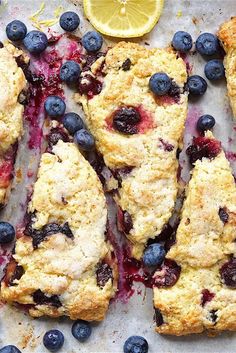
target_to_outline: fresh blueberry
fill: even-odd
[[[220,47],[218,39],[214,34],[208,33],[203,33],[197,38],[196,43],[196,49],[201,55],[205,55],[210,56],[216,54],[219,50]]]
[[[209,130],[213,128],[215,124],[215,120],[213,116],[209,115],[202,115],[198,120],[197,125],[197,129],[201,132],[203,132]]]
[[[75,12],[69,11],[62,14],[59,21],[60,25],[65,31],[72,32],[77,29],[80,23],[80,19],[78,15]]]
[[[172,41],[172,45],[174,48],[175,49],[181,52],[188,52],[192,47],[192,38],[190,34],[184,31],[179,31],[175,33],[173,38]]]
[[[85,129],[81,129],[74,134],[74,139],[75,141],[82,150],[86,151],[90,151],[94,149],[95,145],[95,141],[93,135]]]
[[[94,31],[89,31],[91,32],[87,32],[82,38],[82,44],[85,49],[89,52],[97,52],[101,48],[103,43],[103,39],[101,35],[98,32]]]
[[[74,322],[72,326],[72,331],[71,329],[72,334],[77,340],[81,342],[85,342],[90,336],[92,331],[91,326],[88,322],[82,320],[78,320]]]
[[[64,337],[63,333],[58,330],[51,330],[46,332],[43,338],[43,343],[46,348],[47,349],[52,352],[56,352],[63,346],[64,342]]]
[[[26,25],[22,22],[18,20],[15,20],[11,22],[6,26],[6,33],[9,40],[14,41],[19,41],[24,39],[26,35],[27,31],[27,29]]]
[[[194,76],[190,76],[187,81],[187,86],[189,90],[189,93],[196,96],[201,95],[202,95],[206,92],[207,88],[207,84],[205,80],[205,79],[198,75],[192,75]]]
[[[130,336],[125,342],[123,349],[123,352],[126,353],[147,353],[148,351],[148,343],[146,339],[140,336]]]
[[[15,232],[14,228],[10,223],[6,222],[0,222],[0,244],[2,244],[9,243],[13,241],[15,237]]]
[[[63,101],[61,97],[57,96],[50,96],[45,100],[44,107],[46,112],[50,117],[55,118],[61,117],[65,112],[66,106],[65,102]]]
[[[47,36],[43,32],[36,30],[32,30],[26,35],[23,42],[26,48],[30,53],[34,54],[38,54],[42,52],[47,48],[48,42]]]
[[[163,246],[161,244],[155,243],[150,245],[149,245],[145,251],[143,257],[143,262],[145,266],[150,267],[155,266],[159,266],[163,261],[165,257],[166,253]]]
[[[222,61],[217,59],[213,59],[215,60],[210,60],[205,66],[204,72],[205,72],[206,77],[210,80],[215,81],[213,80],[218,80],[224,77],[225,73],[224,66]]]
[[[0,349],[0,353],[21,353],[21,352],[16,346],[12,345],[8,345]]]
[[[161,96],[167,94],[171,87],[171,80],[169,76],[167,74],[163,73],[159,72],[161,73],[156,73],[153,75],[151,77],[149,81],[149,86],[152,92],[157,95]]]
[[[62,65],[60,69],[60,78],[63,82],[64,81],[69,84],[74,83],[76,83],[79,78],[81,71],[80,65],[77,62],[70,60],[68,61],[67,61],[63,64]]]
[[[74,135],[77,131],[85,128],[85,125],[82,119],[78,114],[71,112],[64,115],[62,122],[64,126],[68,131],[71,135]]]

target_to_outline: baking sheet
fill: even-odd
[[[146,288],[138,284],[136,292],[126,305],[118,301],[111,303],[107,317],[102,323],[95,325],[90,340],[82,345],[71,336],[71,322],[63,318],[59,320],[39,319],[32,319],[21,310],[3,305],[0,309],[0,347],[9,344],[16,344],[24,353],[37,352],[47,352],[42,343],[42,338],[46,330],[54,328],[60,329],[65,334],[65,343],[60,353],[123,353],[123,342],[131,335],[142,335],[149,341],[149,353],[205,353],[209,352],[220,353],[235,353],[236,337],[235,333],[226,333],[214,338],[210,338],[205,335],[199,335],[184,337],[160,336],[154,332],[152,297],[152,291]],[[166,0],[164,11],[157,26],[150,34],[138,41],[145,45],[164,47],[168,45],[174,33],[178,30],[186,30],[196,39],[199,34],[206,31],[215,32],[223,21],[236,14],[236,4],[235,0],[220,1],[216,0]],[[194,132],[194,123],[201,114],[206,113],[213,115],[216,119],[215,136],[221,140],[234,169],[236,172],[236,145],[235,141],[236,135],[236,125],[233,121],[226,93],[225,81],[220,83],[214,84],[210,83],[206,94],[199,100],[191,101],[189,105],[189,117],[186,124],[185,143],[187,143]],[[0,7],[0,23],[1,27],[0,40],[5,39],[5,25],[12,20],[17,18],[27,22],[28,28],[32,28],[31,22],[26,20],[32,13],[40,7],[41,0],[5,0]],[[28,190],[22,180],[14,181],[14,188],[7,209],[0,215],[1,219],[8,220],[16,225],[21,219]],[[80,35],[91,27],[83,17],[81,5],[76,7],[69,1],[50,0],[46,2],[46,17],[52,18],[54,9],[60,5],[66,10],[76,10],[81,16]],[[28,151],[26,147],[27,135],[25,135],[17,161],[17,167],[21,166],[26,167],[29,159],[33,156],[32,169],[37,166],[39,153],[34,151]],[[203,75],[204,65],[204,59],[197,55],[193,55],[188,58],[194,74]],[[182,160],[184,168],[183,177],[188,180],[187,164],[183,153]],[[60,32],[59,26],[55,24],[54,29]],[[110,39],[107,38],[107,43],[111,44]],[[4,254],[2,249],[0,255]]]

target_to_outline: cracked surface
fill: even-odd
[[[176,242],[167,254],[167,258],[174,260],[182,267],[180,277],[175,285],[169,288],[154,288],[154,306],[159,309],[162,314],[164,323],[155,329],[160,333],[179,335],[201,332],[205,330],[219,331],[224,330],[236,330],[235,318],[236,314],[236,291],[223,283],[220,274],[220,267],[229,260],[231,255],[236,253],[235,245],[236,231],[236,188],[230,165],[222,150],[214,159],[205,158],[196,161],[188,187],[181,215],[181,220],[176,235]],[[228,213],[228,220],[224,223],[219,215],[219,210],[223,208]],[[210,291],[210,298],[204,302],[202,292],[206,290]],[[212,133],[207,133],[207,137],[213,138]]]
[[[65,234],[59,233],[48,236],[39,244],[37,249],[33,250],[32,238],[24,235],[17,240],[14,258],[18,265],[23,267],[24,273],[20,279],[15,279],[12,286],[8,286],[6,282],[2,281],[1,295],[3,299],[9,302],[15,302],[31,305],[29,311],[32,316],[38,317],[44,315],[56,317],[67,314],[71,319],[98,320],[103,320],[110,301],[115,292],[115,270],[113,274],[114,280],[109,277],[101,287],[97,282],[96,271],[102,262],[110,263],[111,248],[105,241],[105,235],[107,216],[106,202],[100,181],[92,168],[84,158],[73,143],[65,143],[60,140],[53,148],[53,154],[44,153],[41,158],[40,166],[31,201],[27,210],[34,213],[33,224],[33,229],[40,229],[45,225],[52,222],[63,224],[67,222],[73,234],[73,238],[69,238]],[[38,290],[48,297],[57,296],[62,306],[56,307],[52,305],[34,303],[33,294]]]
[[[228,94],[233,112],[234,117],[236,120],[236,17],[232,17],[230,20],[222,24],[218,32],[218,36],[225,50],[226,54],[224,60],[225,71],[226,75],[227,85]]]
[[[109,50],[105,58],[104,70],[105,74],[102,92],[91,99],[79,95],[75,96],[76,101],[82,102],[86,115],[88,126],[95,137],[98,150],[102,153],[106,165],[113,170],[120,168],[133,167],[132,171],[124,177],[116,197],[117,204],[131,215],[133,227],[127,236],[133,244],[133,256],[140,258],[148,238],[153,238],[160,233],[163,227],[170,217],[175,203],[177,192],[177,171],[178,163],[176,157],[177,148],[181,145],[182,135],[187,109],[187,94],[183,93],[183,88],[187,78],[186,67],[182,59],[177,58],[176,54],[168,50],[147,49],[137,44],[120,42]],[[139,134],[127,135],[118,132],[108,126],[111,115],[119,106],[130,106],[137,107],[145,117],[146,121],[139,129]],[[174,99],[157,99],[149,90],[148,83],[152,74],[162,71],[166,72],[175,82],[179,87],[181,92],[177,104]],[[131,62],[130,70],[123,71],[122,65],[129,58]],[[162,141],[173,146],[170,151],[164,148]]]

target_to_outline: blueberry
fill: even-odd
[[[144,253],[143,258],[144,265],[148,267],[155,266],[159,266],[163,261],[165,257],[166,253],[163,246],[160,244],[156,243],[148,246]]]
[[[201,95],[202,95],[206,92],[207,88],[207,84],[205,80],[205,79],[200,76],[196,75],[192,75],[194,76],[190,76],[187,81],[187,86],[189,90],[189,93],[196,96]]]
[[[175,33],[173,38],[172,41],[172,45],[174,48],[175,49],[181,52],[188,52],[192,47],[192,38],[190,34],[184,31],[179,31]]]
[[[14,41],[19,41],[24,39],[26,35],[27,31],[27,29],[26,25],[22,22],[18,20],[15,20],[11,22],[6,26],[6,33],[9,40]]]
[[[34,54],[38,54],[42,52],[47,48],[48,42],[47,36],[43,32],[36,30],[32,30],[26,35],[23,42],[26,48],[30,53]]]
[[[77,131],[85,128],[85,125],[82,119],[78,114],[71,112],[72,113],[67,113],[63,118],[62,122],[64,126],[68,131],[71,135],[74,135]]]
[[[73,336],[79,341],[81,342],[85,342],[90,336],[92,331],[90,324],[87,322],[82,320],[78,320],[73,323],[71,331]]]
[[[50,351],[52,352],[56,352],[63,346],[64,342],[64,337],[63,333],[58,330],[55,330],[55,329],[46,332],[43,338],[43,343],[46,348]]]
[[[74,139],[75,141],[81,149],[85,151],[89,151],[93,150],[95,146],[95,142],[94,138],[90,132],[89,132],[85,129],[81,129],[74,134]]]
[[[224,77],[225,73],[224,66],[222,61],[217,59],[213,59],[215,60],[210,60],[205,66],[204,72],[205,72],[206,77],[210,80],[218,80]]]
[[[219,50],[220,47],[218,39],[214,34],[208,33],[203,33],[197,38],[196,43],[196,49],[201,55],[205,55],[210,56],[216,54]]]
[[[8,345],[0,349],[0,353],[21,353],[21,352],[16,346],[12,345]]]
[[[76,62],[71,60],[69,61],[67,61],[63,64],[62,65],[60,69],[60,78],[63,82],[64,81],[69,84],[74,83],[76,83],[79,78],[81,71],[80,65]]]
[[[60,96],[50,96],[45,100],[44,107],[46,112],[50,117],[55,118],[61,117],[65,112],[66,107],[65,103]]]
[[[163,73],[154,73],[156,74],[152,75],[149,81],[149,86],[152,92],[157,95],[161,96],[167,94],[171,87],[171,80],[167,74]]]
[[[148,343],[146,339],[140,336],[130,336],[126,341],[123,348],[124,353],[147,353],[148,351]]]
[[[0,222],[0,244],[2,244],[9,243],[13,241],[15,237],[15,232],[14,228],[10,223],[6,222]]]
[[[80,23],[80,19],[78,15],[75,12],[69,11],[62,14],[59,21],[60,25],[65,31],[72,32],[77,29]]]
[[[138,133],[138,131],[137,124],[141,121],[141,117],[137,109],[133,107],[128,107],[124,106],[115,111],[113,118],[113,128],[116,130],[125,134],[134,134]]]
[[[197,129],[201,132],[209,130],[213,128],[215,124],[215,120],[213,116],[209,115],[202,115],[198,120],[197,125]]]
[[[236,288],[236,258],[231,258],[228,262],[224,263],[220,270],[220,274],[222,282],[227,286],[231,288]]]
[[[82,44],[85,49],[89,52],[97,52],[101,48],[103,43],[103,39],[101,35],[98,32],[94,31],[89,31],[91,32],[87,32],[82,38]]]

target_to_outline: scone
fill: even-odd
[[[229,21],[222,24],[218,32],[218,36],[225,50],[226,54],[224,61],[225,70],[227,82],[227,86],[228,94],[233,112],[234,118],[236,118],[236,17],[232,17]]]
[[[4,47],[0,49],[0,207],[5,205],[9,191],[11,187],[11,182],[17,147],[17,143],[23,132],[23,106],[18,102],[18,98],[21,92],[26,86],[26,81],[22,69],[18,67],[15,58],[23,53],[10,44],[6,43]]]
[[[6,274],[1,286],[1,298],[10,303],[15,302],[27,305],[30,314],[35,317],[46,315],[53,317],[65,315],[72,319],[97,320],[102,320],[108,308],[109,302],[115,293],[116,273],[111,256],[112,250],[105,237],[107,217],[106,201],[101,184],[95,172],[79,151],[75,144],[60,140],[52,148],[51,153],[45,152],[42,156],[38,176],[28,208],[29,217],[25,229],[18,236],[12,260],[7,267]]]
[[[193,333],[199,333],[205,330],[219,331],[224,330],[236,330],[236,260],[234,256],[236,249],[235,243],[236,235],[236,189],[233,175],[229,163],[224,154],[218,141],[213,138],[212,134],[208,132],[205,137],[194,138],[193,144],[187,150],[191,161],[194,165],[192,176],[187,189],[180,222],[176,234],[176,242],[170,249],[162,266],[158,268],[153,277],[154,291],[154,305],[156,309],[157,329],[159,333],[182,335]]]
[[[82,103],[89,128],[95,137],[98,150],[103,156],[105,164],[112,171],[118,182],[117,191],[115,198],[119,208],[118,217],[119,227],[128,237],[133,244],[132,255],[137,258],[141,257],[145,246],[149,238],[154,238],[160,233],[172,214],[177,194],[177,174],[178,164],[176,153],[182,142],[182,136],[187,110],[187,95],[184,91],[184,87],[187,77],[186,67],[182,59],[170,50],[158,49],[147,49],[137,44],[120,42],[107,52],[105,59],[100,58],[92,67],[92,71],[95,75],[101,73],[102,89],[100,93],[92,97],[84,94],[76,94],[76,101]],[[149,79],[155,72],[166,72],[171,78],[173,82],[168,95],[156,97],[149,89]],[[84,82],[88,78],[85,73]]]

